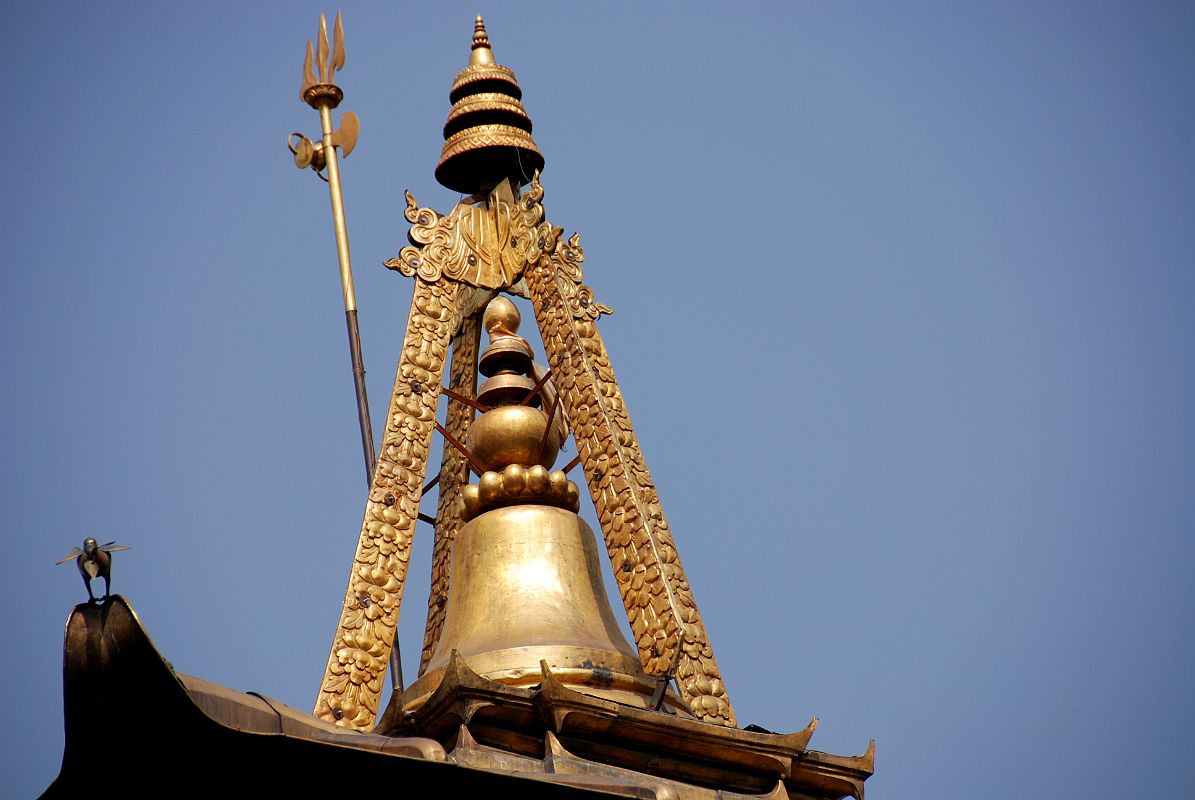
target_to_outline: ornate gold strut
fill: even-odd
[[[448,348],[452,342],[451,391],[462,397],[476,396],[480,310],[497,291],[530,297],[563,414],[570,425],[644,672],[657,677],[674,676],[683,701],[698,719],[718,725],[737,725],[705,630],[596,323],[608,310],[582,281],[583,252],[577,235],[562,242],[562,230],[545,221],[538,167],[543,165],[513,72],[495,62],[481,17],[477,18],[470,65],[458,75],[437,180],[469,196],[445,216],[405,195],[410,245],[384,264],[415,280],[415,291],[376,471],[373,476],[350,580],[315,711],[316,715],[363,731],[373,724],[394,638]],[[422,676],[441,638],[450,586],[453,543],[465,520],[467,464],[456,446],[445,446],[441,466],[432,578],[420,672]],[[318,55],[323,83],[316,81],[308,60],[304,95],[323,91],[344,53],[328,52],[325,32]],[[465,402],[450,401],[445,432],[455,443],[464,440],[475,413]]]
[[[417,279],[375,473],[371,484],[357,548],[340,617],[314,712],[319,717],[361,730],[370,729],[376,715],[396,628],[421,494],[450,337],[460,321],[456,300],[462,285],[446,281],[432,283]]]
[[[364,730],[373,723],[394,631],[426,463],[442,371],[450,336],[453,344],[452,390],[470,397],[475,390],[478,326],[474,313],[496,289],[510,291],[525,280],[565,413],[572,429],[644,671],[661,677],[673,670],[682,696],[698,719],[733,727],[736,723],[714,656],[597,326],[596,319],[610,310],[595,300],[592,290],[581,281],[584,255],[577,236],[562,242],[561,229],[543,221],[542,188],[537,177],[520,197],[505,182],[479,207],[463,202],[448,217],[420,207],[407,195],[412,244],[386,265],[415,278],[416,291],[377,473],[371,490],[354,569],[316,714]],[[466,476],[464,460],[454,448],[446,447],[442,466],[433,573],[421,671],[435,647],[442,622],[441,598],[448,596],[451,542],[461,523],[457,498]],[[447,430],[460,440],[473,413],[461,402],[450,405]],[[480,213],[492,221],[473,237],[460,222]],[[496,268],[488,276],[473,268],[480,263]]]
[[[653,482],[642,455],[595,320],[611,310],[595,301],[592,290],[581,282],[583,254],[576,234],[565,243],[560,243],[561,230],[546,223],[540,226],[544,252],[525,275],[544,344],[573,431],[589,489],[595,504],[614,573],[645,671],[663,677],[676,664],[676,682],[692,713],[706,721],[733,727],[736,723],[708,638],[682,567]]]

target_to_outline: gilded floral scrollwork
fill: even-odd
[[[673,671],[682,696],[697,718],[732,727],[736,722],[708,639],[596,325],[597,318],[611,312],[582,281],[584,254],[576,235],[562,242],[561,230],[545,221],[538,175],[521,196],[504,182],[481,205],[461,204],[447,217],[419,206],[408,192],[406,217],[412,224],[409,246],[386,265],[416,279],[416,288],[378,464],[372,483],[344,607],[315,712],[317,716],[359,729],[369,728],[376,714],[397,619],[449,341],[454,351],[450,382],[461,395],[475,393],[480,311],[495,289],[529,293],[545,348],[575,439],[644,670],[656,676]],[[468,473],[456,448],[445,447],[427,627],[420,667],[421,673],[437,645],[450,580],[452,542],[461,525],[459,498]],[[474,413],[466,405],[450,402],[446,429],[462,440]]]
[[[560,247],[560,257],[553,260],[557,266],[557,286],[574,319],[596,320],[603,314],[613,314],[612,309],[596,301],[593,290],[587,285],[582,283],[584,254],[579,241],[579,234],[575,233]]]
[[[467,462],[459,450],[446,440],[442,452],[432,565],[431,583],[429,593],[427,622],[419,669],[421,676],[437,645],[443,623],[451,578],[452,551],[456,536],[463,523],[461,516],[461,490],[468,483],[469,472]],[[465,397],[475,397],[477,385],[477,362],[481,328],[479,315],[475,314],[461,321],[460,329],[453,338],[449,388]],[[464,441],[474,417],[474,409],[461,401],[449,400],[445,428],[458,441]]]
[[[596,507],[615,575],[645,671],[663,676],[676,663],[675,677],[683,697],[698,719],[734,727],[735,719],[708,639],[680,561],[652,479],[644,460],[595,321],[610,309],[595,301],[591,290],[581,282],[583,254],[576,234],[561,246],[560,229],[544,224],[537,239],[537,259],[525,274],[546,351],[573,429],[589,489]]]
[[[384,262],[386,266],[433,283],[443,277],[484,289],[507,289],[520,279],[537,240],[537,227],[543,217],[542,199],[543,191],[536,176],[526,192],[517,197],[507,180],[492,191],[484,203],[461,202],[448,216],[442,216],[429,207],[419,207],[411,192],[407,191],[405,216],[412,226],[408,234],[411,245],[403,248],[397,257]]]
[[[315,709],[315,716],[362,731],[370,728],[376,715],[395,632],[410,553],[447,351],[452,330],[460,323],[457,305],[458,283],[416,281],[410,313],[378,459],[370,490],[342,611]]]

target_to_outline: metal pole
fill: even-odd
[[[345,56],[340,13],[335,19],[334,40],[329,48],[325,17],[321,15],[316,49],[308,42],[300,98],[320,113],[322,139],[319,147],[300,134],[292,134],[292,139],[298,138],[290,147],[299,168],[312,167],[318,174],[321,168],[326,168],[341,281],[360,432],[366,471],[367,489],[372,486],[376,463],[376,454],[369,412],[352,269],[339,168],[338,145],[347,157],[355,145],[358,131],[358,119],[350,112],[344,113],[340,132],[333,128],[331,110],[339,105],[344,93],[333,83],[335,72],[343,67]],[[395,691],[401,692],[403,688],[400,648],[396,630],[390,658],[390,669]]]
[[[334,232],[339,263],[356,397],[358,417],[365,463],[367,486],[371,483],[376,462],[376,453],[369,414],[354,287],[337,152],[333,137],[334,132],[330,108],[322,103],[319,108],[322,130],[323,153],[327,171],[332,210]]]

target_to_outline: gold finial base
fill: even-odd
[[[316,110],[324,107],[335,109],[343,99],[343,92],[337,85],[329,83],[317,83],[304,88],[301,96],[302,100]]]
[[[480,478],[478,483],[464,486],[461,495],[461,517],[466,522],[475,518],[485,511],[507,506],[532,504],[556,507],[575,513],[580,510],[580,489],[560,470],[549,470],[541,465],[525,468],[517,464],[511,464],[500,472],[486,471]]]

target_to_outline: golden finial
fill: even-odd
[[[446,187],[465,195],[487,194],[504,180],[510,179],[514,187],[526,185],[537,171],[543,171],[544,159],[531,136],[532,124],[521,102],[522,93],[512,70],[495,62],[483,17],[476,16],[469,64],[456,77],[449,94],[452,105],[444,130],[445,139],[436,173],[437,180]]]
[[[483,315],[483,327],[491,337],[510,336],[516,336],[521,322],[521,315],[516,305],[506,297],[497,296],[487,306]]]
[[[478,14],[475,20],[475,30],[473,35],[470,65],[487,64],[494,64],[495,62],[483,17]]]

